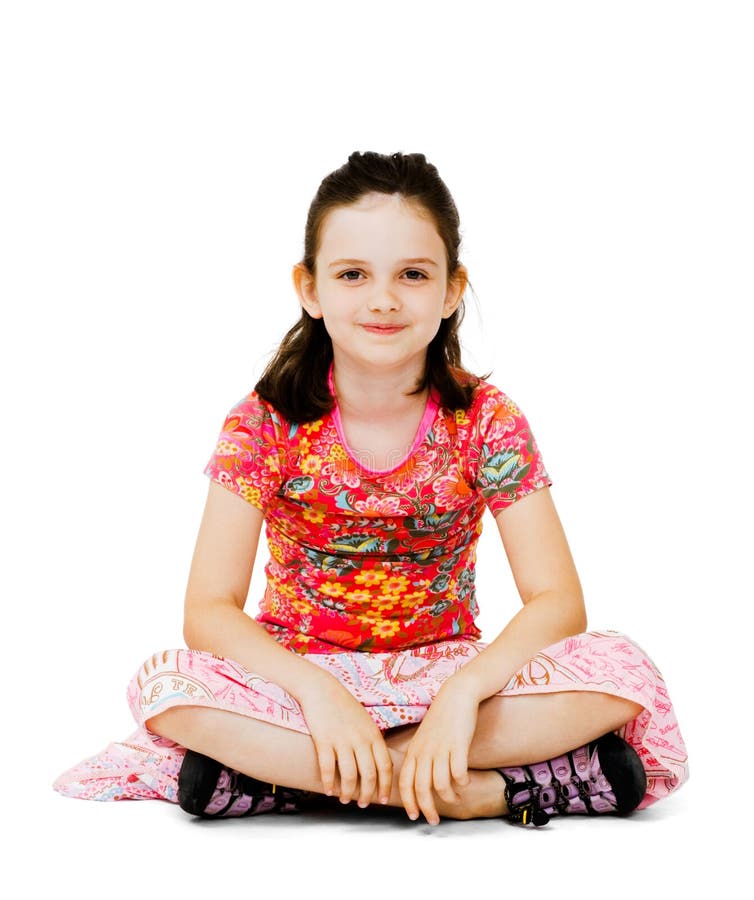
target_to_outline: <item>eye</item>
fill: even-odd
[[[423,273],[417,270],[407,270],[406,275],[407,273],[407,275],[412,273],[420,276],[420,279],[415,278],[411,278],[408,280],[418,280],[425,279],[426,281],[427,276]]]
[[[342,273],[337,278],[349,281],[354,281],[358,279],[353,279],[344,277],[353,274],[358,275],[362,274],[356,270],[349,270]]]

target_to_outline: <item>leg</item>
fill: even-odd
[[[635,717],[644,709],[640,704],[602,692],[564,691],[555,693],[512,696],[493,696],[480,703],[477,727],[469,751],[469,767],[476,769],[490,769],[505,766],[522,765],[549,759],[581,746],[611,731],[615,731]],[[404,751],[417,727],[413,725],[391,730],[387,735],[388,747]]]
[[[643,706],[605,693],[571,691],[548,694],[492,697],[480,705],[477,727],[469,747],[468,760],[469,773],[485,770],[492,775],[498,768],[505,779],[505,813],[525,824],[544,825],[557,813],[599,814],[608,812],[627,814],[639,805],[647,790],[647,780],[638,754],[613,733],[643,711]],[[389,749],[405,751],[419,725],[394,730],[386,736]],[[588,751],[585,745],[599,738],[596,749]],[[492,791],[499,790],[499,785],[489,785]]]
[[[219,761],[224,765],[260,780],[323,794],[314,744],[310,736],[248,717],[225,711],[198,707],[177,707],[150,718],[146,724],[150,731]],[[463,819],[500,816],[507,811],[503,791],[504,785],[502,777],[494,771],[470,771],[470,784],[457,791],[461,797],[457,804],[450,804],[437,797],[437,809],[441,817]],[[403,808],[397,785],[403,751],[389,747],[393,764],[393,778],[389,806]],[[378,803],[376,794],[371,802]]]

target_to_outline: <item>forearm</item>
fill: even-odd
[[[463,689],[480,701],[498,693],[524,664],[544,648],[570,635],[583,632],[587,625],[582,595],[564,596],[562,592],[546,591],[535,596],[525,604],[492,643],[476,657],[460,669],[449,681],[458,686],[463,685]]]
[[[260,675],[279,685],[298,701],[303,702],[310,692],[319,691],[325,686],[338,684],[337,680],[327,672],[279,644],[263,627],[232,602],[217,601],[203,605],[195,604],[190,614],[186,615],[184,626],[184,637],[189,648],[213,653],[236,661],[249,671]]]

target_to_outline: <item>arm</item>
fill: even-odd
[[[499,692],[515,672],[541,649],[568,636],[586,631],[587,622],[582,589],[563,529],[548,488],[542,488],[525,496],[498,513],[495,517],[504,547],[523,606],[493,642],[474,659],[457,672],[447,684],[460,683],[478,702]]]
[[[475,731],[479,704],[501,690],[515,672],[541,649],[569,635],[586,630],[586,617],[581,587],[565,536],[548,488],[541,488],[523,497],[497,514],[496,520],[523,607],[489,646],[447,680],[438,692],[408,747],[398,783],[408,815],[413,819],[422,811],[430,822],[439,821],[431,789],[432,785],[445,800],[452,802],[456,799],[451,780],[462,785],[468,783],[468,750]]]
[[[342,802],[348,802],[355,794],[359,780],[359,802],[366,806],[378,784],[381,798],[388,798],[391,790],[392,762],[381,733],[365,709],[332,674],[282,646],[257,622],[244,612],[263,519],[262,511],[213,481],[210,487],[191,565],[185,601],[184,637],[189,648],[207,651],[235,660],[246,668],[278,684],[299,702],[315,745],[325,793],[339,792]]]
[[[189,648],[203,650],[235,660],[249,670],[260,674],[278,684],[300,702],[309,691],[316,691],[318,684],[327,683],[333,676],[283,647],[257,622],[244,611],[263,520],[262,511],[215,482],[210,482],[208,495],[192,560],[184,604],[184,638]]]

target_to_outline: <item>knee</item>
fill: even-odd
[[[644,706],[628,699],[622,698],[616,698],[622,701],[625,720],[622,724],[626,724],[639,716],[644,710]]]
[[[186,729],[190,727],[195,709],[191,707],[172,707],[145,720],[144,724],[148,731],[159,736],[182,743],[180,738],[185,736]]]
[[[637,716],[645,707],[629,699],[617,695],[604,692],[598,692],[606,708],[612,708],[616,713],[626,717],[626,721]]]

